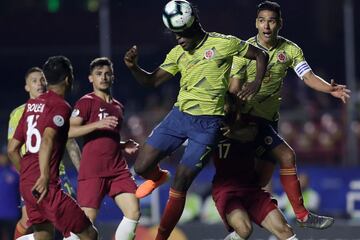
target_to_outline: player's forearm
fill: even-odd
[[[44,136],[41,142],[39,153],[39,160],[40,176],[45,178],[48,179],[50,178],[50,163],[51,155],[53,148],[54,144],[54,140],[53,138]]]
[[[96,124],[96,122],[95,122],[84,125],[76,126],[70,126],[70,128],[68,134],[68,138],[74,138],[83,136],[88,134],[96,130],[97,129]]]
[[[311,72],[305,74],[303,78],[306,85],[315,90],[326,93],[330,93],[331,91],[331,85],[323,79],[320,77]]]
[[[68,139],[66,146],[68,153],[69,156],[71,160],[77,171],[79,171],[80,162],[81,156],[81,152],[79,147],[75,139]]]
[[[138,82],[142,85],[145,86],[154,87],[157,85],[156,82],[153,77],[153,73],[148,72],[136,65],[135,67],[129,68],[132,74],[137,81]]]
[[[14,166],[19,173],[20,171],[20,162],[21,158],[20,151],[20,147],[17,147],[12,144],[11,141],[10,141],[8,145],[8,150],[7,148],[8,154],[8,156]]]
[[[267,53],[263,51],[262,51],[256,54],[256,74],[255,81],[260,81],[261,83],[265,75],[267,68],[268,61],[269,57]]]

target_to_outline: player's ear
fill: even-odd
[[[93,83],[93,78],[90,74],[88,77],[90,83]]]
[[[279,20],[279,30],[282,29],[283,25],[283,21],[281,17]]]
[[[255,26],[257,30],[258,28],[258,18],[256,18],[255,21]]]
[[[26,92],[30,92],[30,87],[26,84],[24,87],[24,88]]]

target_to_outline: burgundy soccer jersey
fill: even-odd
[[[98,129],[84,136],[84,142],[81,162],[78,179],[87,179],[95,177],[106,177],[120,175],[124,170],[128,171],[126,162],[123,158],[120,146],[120,132],[123,119],[123,111],[124,109],[122,104],[114,99],[109,103],[106,102],[93,93],[91,93],[82,97],[76,104],[71,117],[82,117],[84,125],[98,121],[108,116],[114,116],[118,118],[118,125],[113,129]]]
[[[258,179],[255,170],[255,154],[256,146],[254,142],[244,143],[235,140],[227,139],[219,141],[217,150],[214,155],[214,164],[216,169],[216,173],[213,180],[213,185],[221,185],[230,189],[232,188],[245,187],[258,187]]]
[[[53,128],[57,132],[50,161],[50,184],[55,184],[59,183],[59,164],[63,155],[67,139],[69,126],[69,119],[71,111],[70,105],[61,97],[50,90],[35,99],[28,100],[24,112],[14,135],[14,138],[25,143],[26,148],[26,152],[21,161],[20,179],[22,183],[35,183],[40,176],[39,161],[39,151],[43,133],[46,128]]]

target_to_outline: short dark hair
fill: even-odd
[[[90,64],[90,74],[91,74],[93,70],[97,67],[108,66],[113,70],[113,64],[111,60],[109,58],[105,57],[101,57],[99,58],[95,58]]]
[[[52,56],[47,60],[43,66],[43,72],[48,84],[53,85],[57,84],[63,81],[68,77],[72,78],[73,76],[73,68],[71,63],[69,59],[64,56]]]
[[[265,2],[261,2],[257,7],[257,17],[259,13],[259,12],[265,10],[267,10],[275,12],[277,14],[279,19],[281,18],[281,9],[280,5],[276,2],[268,1],[263,1]]]
[[[42,73],[43,72],[41,68],[37,67],[32,67],[26,71],[25,76],[25,81],[31,73],[38,72]]]

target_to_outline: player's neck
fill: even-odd
[[[257,41],[259,44],[267,49],[271,49],[276,46],[278,41],[278,37],[276,37],[269,41],[264,41],[261,37],[260,38],[258,34],[257,36]]]
[[[48,90],[50,90],[57,94],[58,95],[64,98],[66,90],[66,86],[64,85],[48,85]]]
[[[103,91],[99,90],[95,90],[94,88],[94,92],[96,96],[100,98],[104,101],[107,102],[111,102],[112,98],[112,96],[110,90]]]

